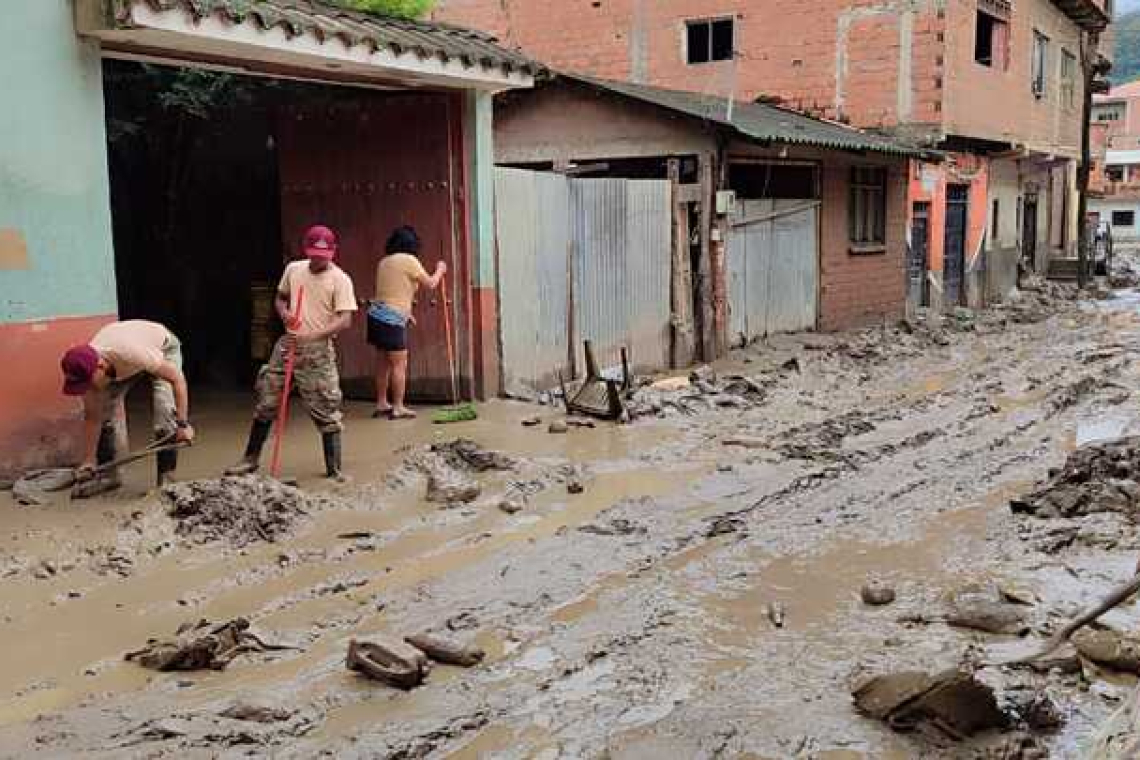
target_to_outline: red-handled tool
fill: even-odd
[[[293,335],[293,339],[289,341],[287,349],[288,353],[285,360],[285,377],[277,416],[275,437],[270,469],[270,476],[277,478],[279,471],[280,448],[288,418],[289,403],[297,351],[297,338]],[[291,321],[291,325],[295,327],[299,321],[304,297],[304,286],[299,286],[297,294],[297,301],[295,305]]]

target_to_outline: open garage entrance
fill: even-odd
[[[112,60],[104,66],[117,281],[121,318],[148,318],[167,324],[183,341],[187,376],[197,387],[246,389],[282,329],[272,303],[283,265],[302,256],[299,241],[308,225],[325,223],[338,233],[342,250],[337,262],[353,279],[358,299],[372,298],[375,268],[390,230],[405,223],[417,228],[426,265],[442,260],[449,265],[453,320],[461,334],[470,328],[467,291],[455,284],[468,282],[463,197],[456,189],[463,186],[461,99],[445,93],[366,90]],[[410,392],[420,399],[443,398],[449,388],[441,299],[425,295],[415,307],[417,326],[411,333]],[[363,309],[338,344],[343,381],[351,396],[371,397],[374,354],[366,343]]]

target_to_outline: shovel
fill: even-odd
[[[459,388],[457,367],[455,357],[455,350],[450,311],[451,306],[447,293],[447,284],[445,278],[441,280],[441,285],[446,343],[450,374],[453,406],[437,410],[432,417],[432,423],[441,424],[473,420],[477,419],[477,412],[473,403],[459,403]]]

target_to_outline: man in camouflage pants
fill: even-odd
[[[306,233],[303,246],[308,260],[289,263],[278,286],[276,306],[287,332],[275,345],[269,362],[261,368],[255,387],[257,399],[246,451],[241,462],[226,471],[232,475],[252,473],[258,469],[261,451],[278,414],[286,379],[286,368],[290,352],[295,354],[293,381],[322,437],[327,477],[343,481],[341,461],[342,397],[333,338],[351,325],[351,314],[358,309],[351,278],[332,262],[337,246],[335,234],[326,227],[315,226]]]

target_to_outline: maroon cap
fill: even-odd
[[[98,352],[92,346],[84,344],[72,347],[64,354],[61,360],[61,367],[65,380],[62,393],[69,395],[82,395],[92,388],[92,381],[100,359]]]
[[[317,225],[312,227],[305,233],[303,246],[306,256],[330,259],[335,256],[337,249],[337,239],[335,233],[326,226]]]

